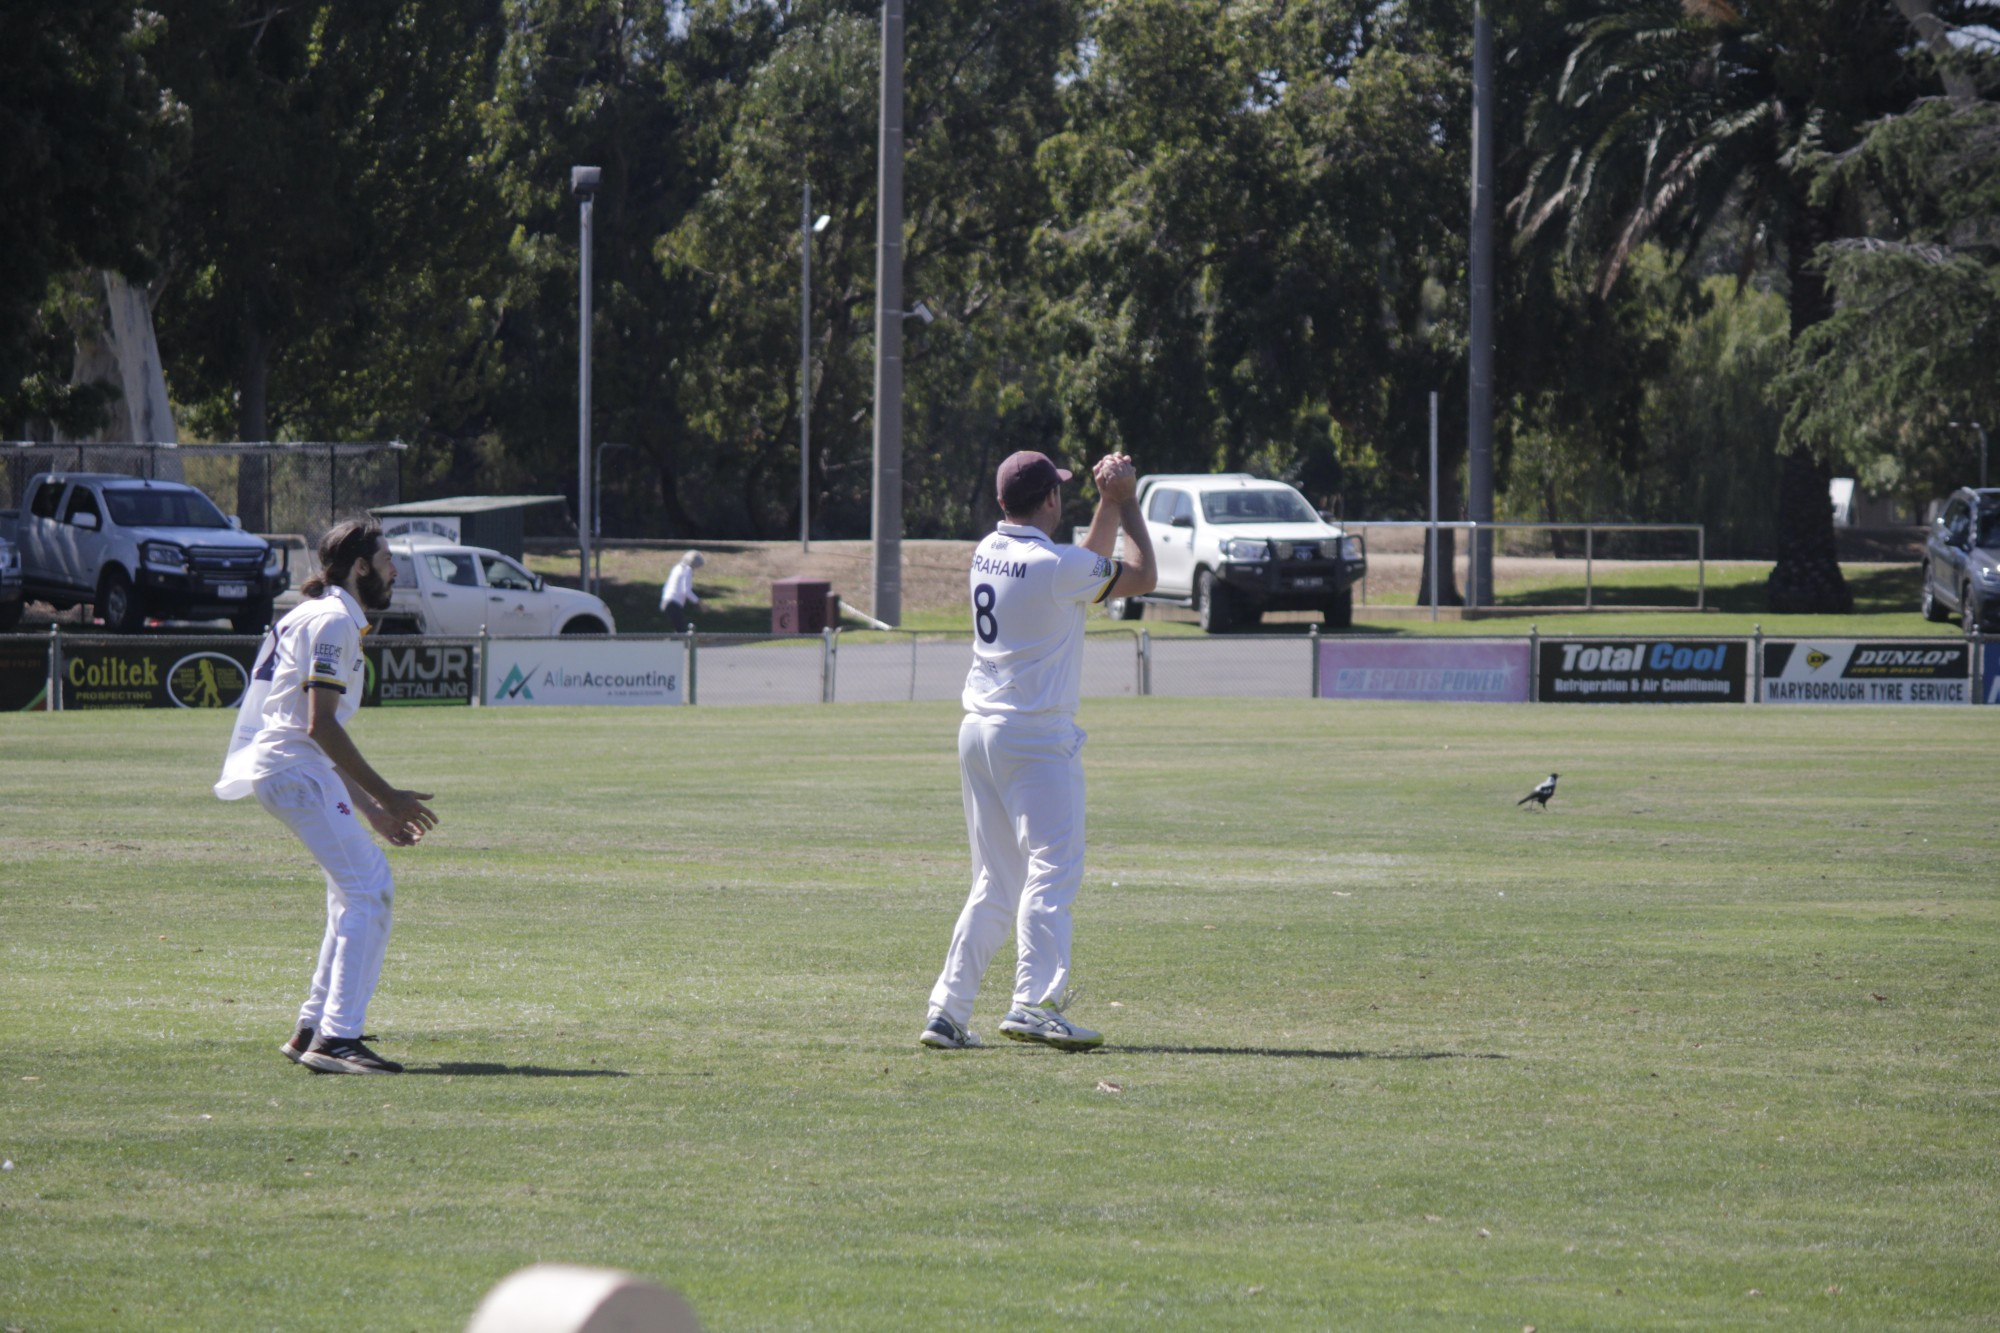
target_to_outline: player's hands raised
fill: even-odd
[[[1109,505],[1120,505],[1134,498],[1136,493],[1137,473],[1128,455],[1115,453],[1104,456],[1093,466],[1093,477],[1102,500]]]

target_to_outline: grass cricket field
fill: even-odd
[[[502,1276],[542,1259],[624,1267],[683,1292],[710,1330],[945,1328],[1994,1328],[2000,1298],[2000,843],[1993,820],[2000,709],[1468,706],[1134,699],[1085,702],[1092,852],[1076,921],[1079,1020],[1108,1034],[1103,1052],[1071,1056],[996,1040],[1012,969],[1003,951],[977,1010],[987,1050],[929,1053],[913,1039],[967,885],[950,705],[648,710],[379,710],[356,720],[361,748],[392,781],[434,792],[443,823],[423,847],[395,853],[398,922],[369,1026],[404,1077],[315,1077],[280,1057],[324,921],[319,874],[274,819],[208,795],[228,728],[221,714],[130,712],[0,716],[0,1158],[0,1325],[8,1329],[459,1329]],[[1552,769],[1562,784],[1546,815],[1514,803]]]

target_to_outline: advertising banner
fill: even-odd
[[[1897,642],[1828,640],[1766,642],[1763,649],[1761,697],[1767,703],[1898,704],[1929,703],[1965,703],[1969,701],[1970,645],[1963,641],[1933,639]]]
[[[48,698],[49,651],[46,637],[0,635],[0,712],[45,710],[50,706]]]
[[[379,639],[372,635],[363,639],[366,673],[363,706],[469,706],[473,700],[476,679],[473,648],[470,642],[437,642],[420,639]]]
[[[616,638],[574,637],[547,639],[489,639],[484,702],[494,706],[565,705],[673,705],[683,703],[683,649],[679,640],[621,641]]]
[[[211,639],[150,640],[138,638],[105,644],[63,643],[60,681],[62,709],[162,707],[233,709],[237,706],[245,688],[259,640],[249,636]]]
[[[1541,641],[1537,698],[1542,702],[1655,703],[1722,703],[1747,701],[1749,644],[1745,641],[1669,640],[1595,641],[1566,639]]]
[[[1442,701],[1525,702],[1529,700],[1531,656],[1528,642],[1436,641],[1376,641],[1322,640],[1320,654],[1320,697]]]
[[[1981,653],[1983,682],[1980,698],[1987,704],[2000,705],[2000,640],[1988,639],[1983,642]]]

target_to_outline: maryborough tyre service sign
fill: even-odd
[[[1643,640],[1623,641],[1545,640],[1540,644],[1537,698],[1542,702],[1658,703],[1663,702],[1718,703],[1746,701],[1749,647],[1745,641],[1689,640]]]
[[[1970,644],[1947,640],[1887,641],[1809,641],[1765,643],[1761,695],[1763,703],[1899,704],[1969,702]]]

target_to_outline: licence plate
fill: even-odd
[[[219,598],[230,600],[240,600],[248,597],[249,591],[248,585],[243,583],[223,583],[216,586],[216,594]]]
[[[1316,589],[1322,587],[1324,583],[1324,578],[1317,576],[1305,576],[1296,578],[1293,582],[1295,587],[1301,589]]]

